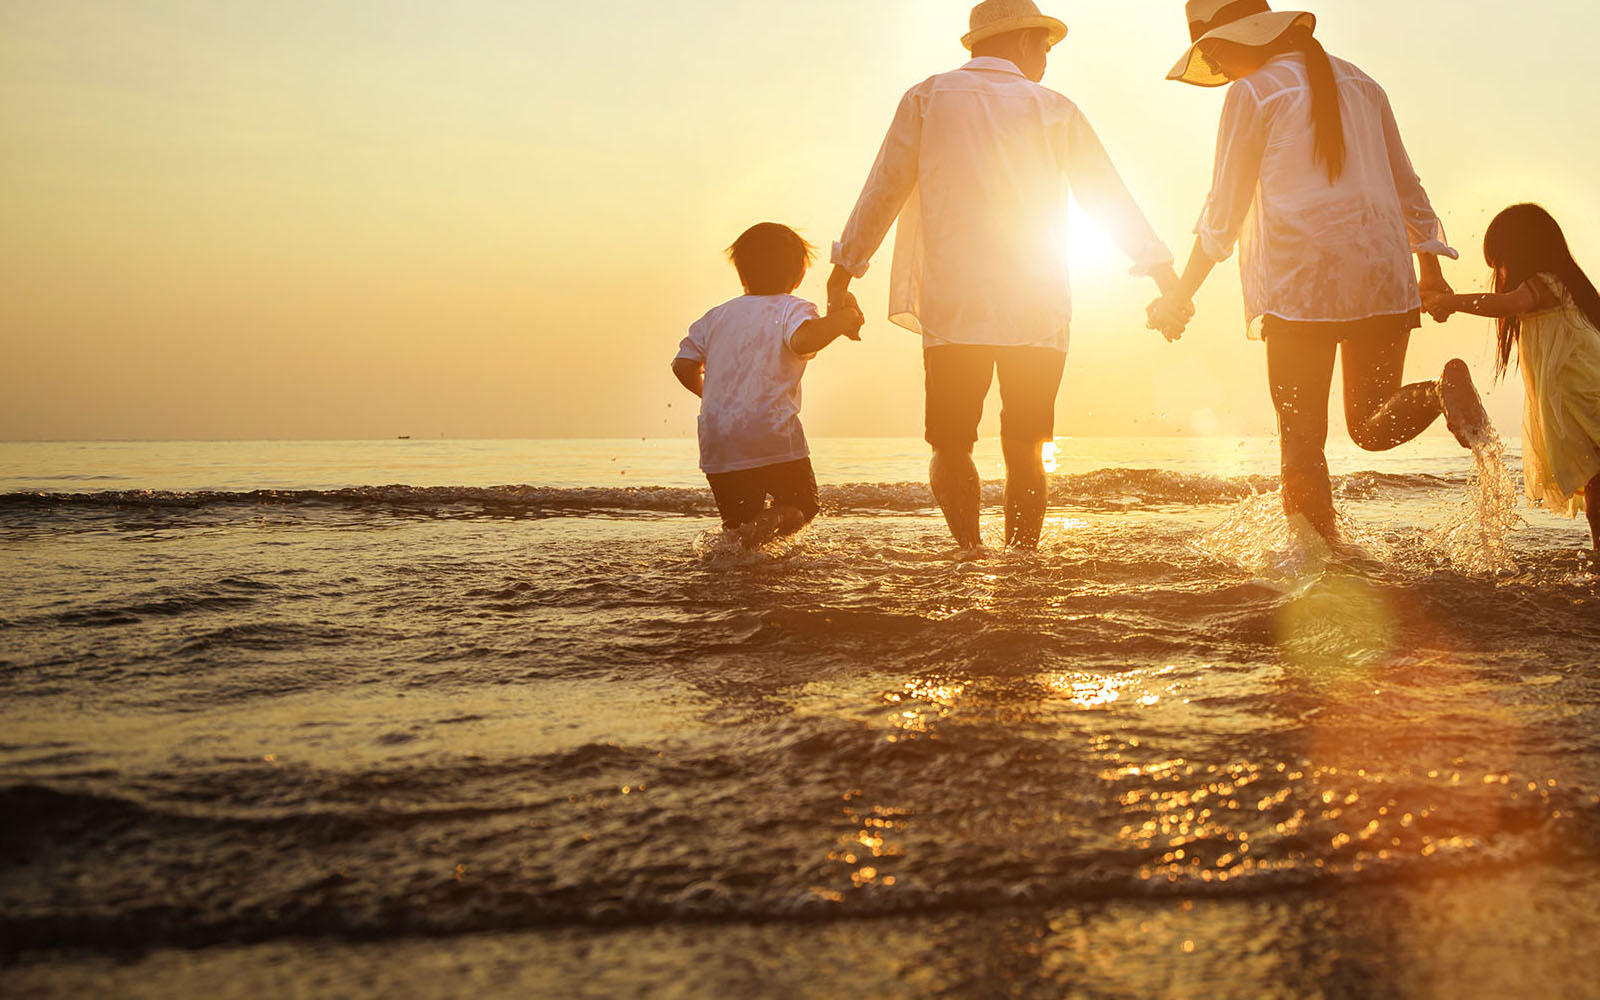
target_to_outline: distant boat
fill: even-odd
[[[410,440],[412,435],[398,435],[397,438],[399,440]]]

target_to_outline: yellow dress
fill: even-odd
[[[1525,491],[1532,502],[1571,516],[1584,509],[1584,487],[1600,470],[1600,337],[1600,332],[1576,305],[1563,284],[1551,274],[1539,275],[1562,305],[1519,317],[1518,361],[1526,387],[1522,444]]]

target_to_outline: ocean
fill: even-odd
[[[956,554],[925,484],[926,447],[914,439],[813,441],[824,514],[800,537],[754,553],[723,544],[691,440],[0,443],[0,961],[0,994],[34,996],[750,996],[1423,997],[1600,996],[1600,594],[1584,523],[1510,504],[1521,483],[1514,441],[1503,473],[1434,434],[1388,454],[1330,448],[1338,504],[1358,553],[1333,559],[1287,529],[1276,504],[1276,442],[1262,439],[1061,439],[1054,446],[1051,509],[1038,553]],[[983,442],[987,538],[1000,541],[999,448]]]

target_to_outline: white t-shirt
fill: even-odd
[[[698,426],[701,468],[707,474],[734,472],[808,458],[809,450],[799,418],[802,378],[807,362],[816,354],[797,354],[790,346],[795,331],[806,321],[820,317],[815,304],[792,295],[744,295],[712,309],[691,326],[675,357],[703,362],[706,369]]]

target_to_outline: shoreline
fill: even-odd
[[[613,929],[571,928],[363,942],[299,939],[195,949],[163,948],[138,956],[77,950],[14,955],[0,977],[20,994],[40,997],[98,995],[145,997],[206,994],[214,1000],[267,995],[414,996],[839,996],[849,994],[885,996],[1360,996],[1365,997],[1600,996],[1600,915],[1588,902],[1600,865],[1532,865],[1409,882],[1375,883],[1226,898],[1122,899],[1091,903],[805,922],[666,923]]]

